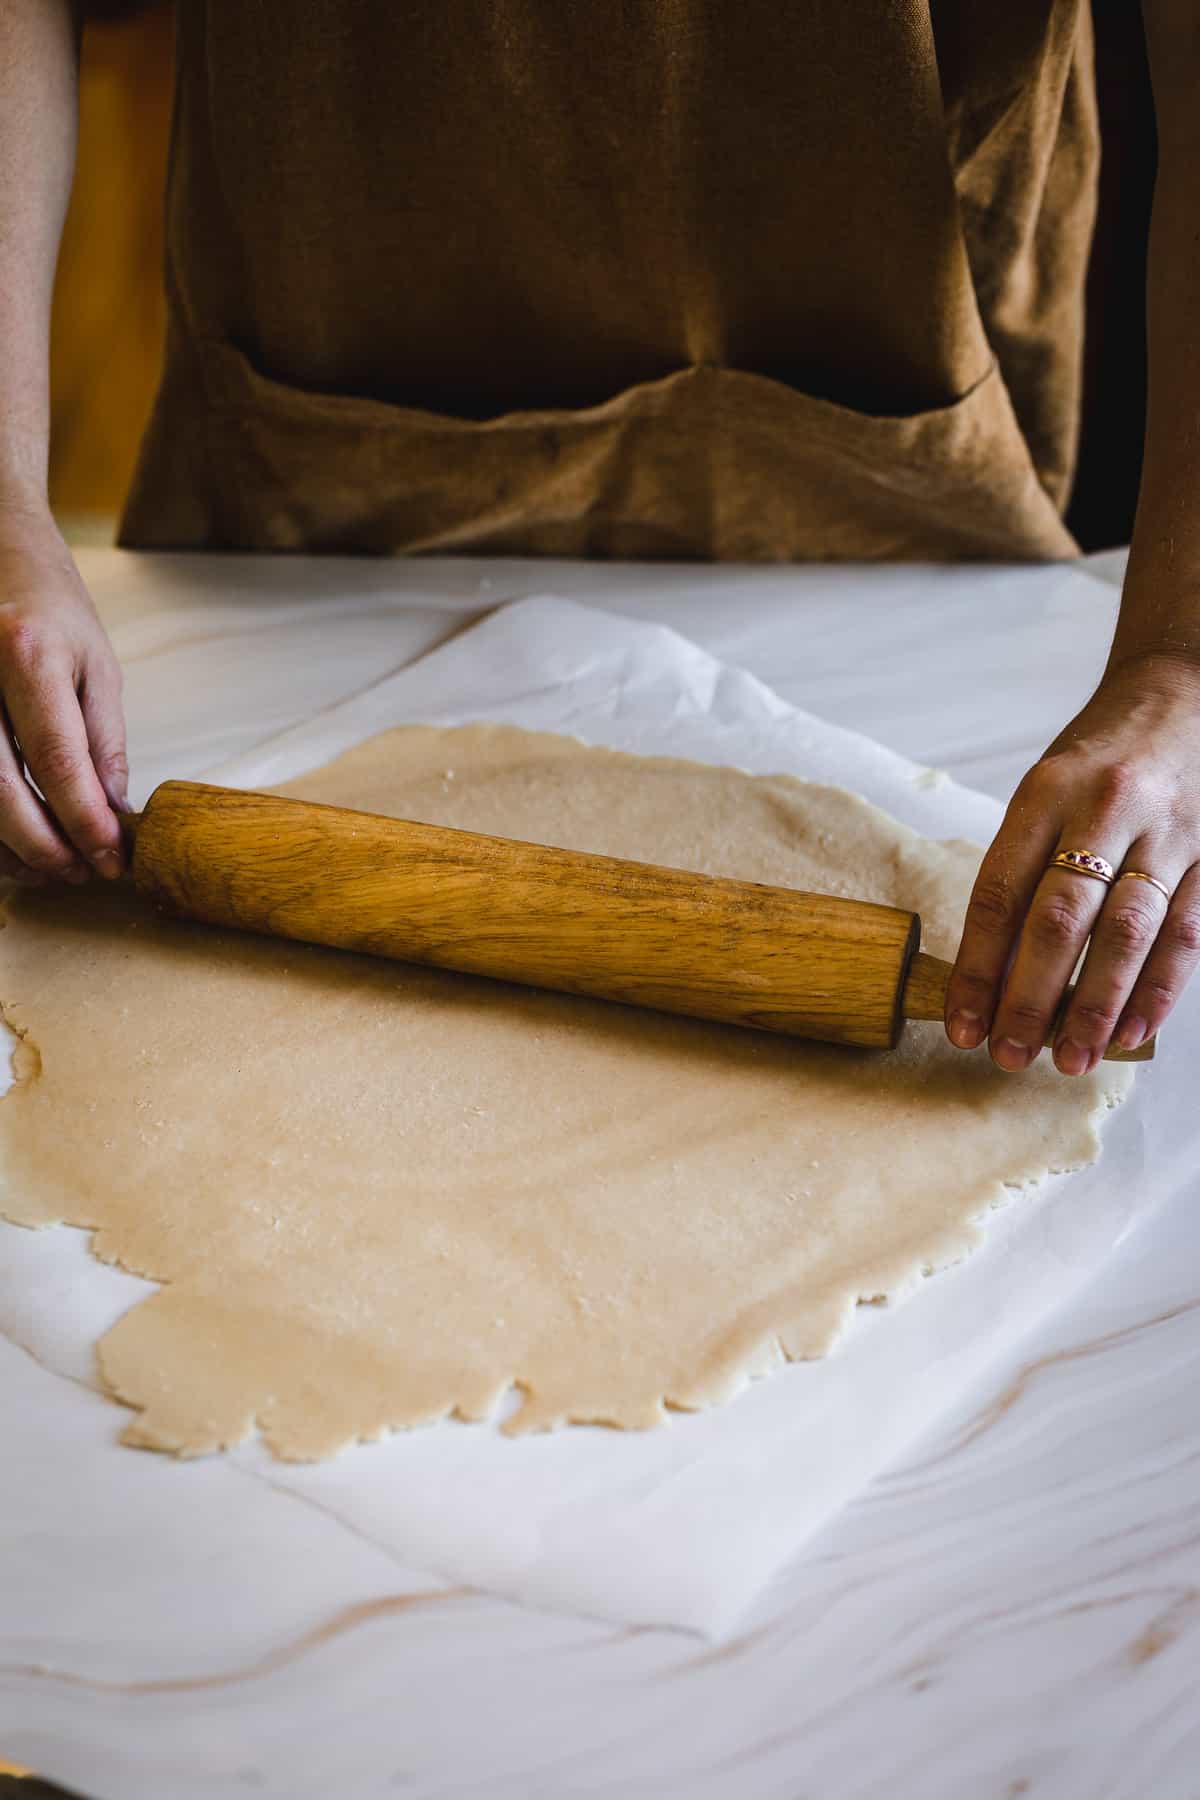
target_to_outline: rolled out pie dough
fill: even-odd
[[[125,1441],[193,1455],[235,1443],[257,1428],[280,1457],[303,1459],[447,1414],[485,1416],[513,1383],[522,1395],[516,1430],[575,1420],[653,1426],[669,1404],[692,1409],[723,1400],[779,1360],[826,1353],[860,1301],[896,1296],[978,1243],[978,1218],[1012,1186],[1095,1159],[1098,1115],[1125,1093],[1131,1072],[1109,1064],[1079,1082],[1060,1079],[1044,1059],[1023,1077],[1002,1076],[982,1053],[954,1053],[936,1025],[911,1027],[894,1055],[813,1045],[159,919],[126,887],[12,896],[0,948],[4,1016],[21,1036],[17,1084],[0,1105],[3,1213],[28,1226],[64,1221],[91,1229],[95,1254],[164,1285],[122,1318],[98,1346],[106,1386],[137,1412]],[[375,738],[283,791],[360,808],[718,873],[902,904],[922,913],[927,949],[951,955],[978,853],[965,843],[933,844],[842,791],[663,759],[634,758],[511,728],[400,729]]]

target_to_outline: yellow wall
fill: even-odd
[[[120,507],[157,379],[163,330],[161,210],[171,91],[171,16],[168,7],[155,7],[128,21],[92,25],[86,33],[81,78],[80,144],[76,180],[60,256],[53,318],[51,364],[52,420],[50,487],[52,504],[59,515],[114,515]]]

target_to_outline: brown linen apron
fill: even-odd
[[[1085,264],[1093,211],[1096,140],[1087,0],[417,0],[178,0],[177,98],[168,197],[169,338],[164,374],[120,531],[125,545],[343,551],[450,551],[734,559],[1071,556],[1075,547],[1060,518],[1074,461]]]

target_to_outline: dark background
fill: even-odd
[[[1145,407],[1145,258],[1156,151],[1153,110],[1139,6],[1131,0],[1094,0],[1102,145],[1099,209],[1088,284],[1084,403],[1078,476],[1066,520],[1085,549],[1107,548],[1130,541],[1140,469]]]

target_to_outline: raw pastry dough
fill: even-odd
[[[1125,1093],[1131,1072],[1116,1064],[1067,1082],[1044,1060],[1021,1078],[998,1074],[983,1053],[953,1053],[936,1026],[914,1026],[894,1055],[823,1047],[157,919],[127,888],[12,895],[2,949],[4,1014],[21,1037],[18,1083],[0,1106],[4,1214],[30,1226],[63,1220],[92,1229],[95,1254],[165,1284],[104,1337],[98,1355],[110,1391],[138,1411],[125,1441],[195,1455],[238,1442],[257,1426],[279,1456],[302,1459],[446,1414],[485,1416],[512,1383],[522,1391],[517,1430],[576,1420],[652,1426],[670,1405],[695,1408],[722,1400],[780,1359],[826,1353],[860,1301],[896,1296],[979,1242],[978,1216],[1016,1185],[1097,1156],[1096,1117]],[[671,760],[635,758],[509,728],[397,729],[285,788],[304,797],[702,870],[901,903],[923,913],[926,948],[950,955],[978,854],[967,844],[932,844],[845,792]]]

